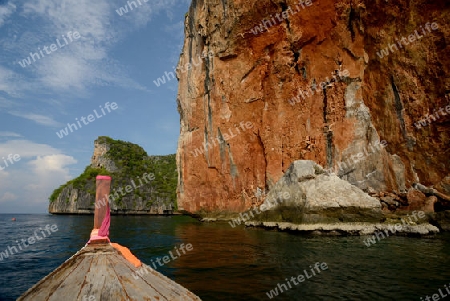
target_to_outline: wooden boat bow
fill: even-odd
[[[68,300],[109,300],[113,301],[120,300],[173,300],[177,301],[192,300],[201,300],[200,298],[179,284],[142,263],[126,247],[109,243],[109,205],[96,207],[94,221],[94,227],[88,244],[52,272],[37,283],[16,300],[38,301],[43,300],[55,301]],[[106,176],[97,176],[96,205],[101,197],[109,194],[111,178]],[[136,271],[138,267],[147,271],[139,274],[138,278]]]

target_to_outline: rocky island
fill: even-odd
[[[176,192],[177,175],[175,159],[175,155],[159,156],[149,156],[139,145],[103,136],[94,141],[94,151],[90,164],[81,175],[56,189],[50,197],[49,213],[56,214],[93,214],[95,198],[95,179],[98,174],[109,175],[113,177],[111,192],[108,197],[103,199],[103,203],[110,202],[111,214],[125,214],[129,215],[140,214],[172,214],[177,213]]]

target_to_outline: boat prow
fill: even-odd
[[[36,284],[16,300],[75,300],[129,300],[201,300],[200,298],[179,284],[144,264],[138,269],[146,269],[145,273],[136,273],[137,268],[130,262],[115,248],[109,244],[87,245],[51,273]]]
[[[123,300],[168,300],[181,301],[200,300],[200,298],[179,284],[144,264],[132,254],[128,248],[109,241],[110,214],[109,203],[103,204],[98,201],[101,196],[109,195],[111,177],[98,175],[96,179],[97,185],[94,219],[94,227],[91,233],[89,242],[83,248],[52,272],[41,280],[16,300],[31,301],[57,301],[76,300],[114,301]]]

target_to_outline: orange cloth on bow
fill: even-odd
[[[136,268],[141,266],[142,264],[140,260],[135,256],[134,256],[128,248],[120,245],[121,244],[115,243],[111,243],[111,245],[121,253],[124,258],[134,265]]]

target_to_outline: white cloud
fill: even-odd
[[[0,137],[22,137],[21,135],[13,132],[5,131],[0,131]]]
[[[0,22],[15,11],[21,12],[15,15],[14,23],[5,29],[6,33],[0,39],[0,47],[5,51],[0,63],[0,90],[14,97],[23,97],[19,94],[42,92],[48,92],[49,88],[54,91],[74,94],[78,96],[87,94],[89,86],[118,86],[129,89],[134,89],[148,92],[149,89],[130,77],[125,66],[110,56],[111,50],[132,31],[146,26],[156,13],[165,12],[169,22],[173,18],[172,13],[173,8],[181,2],[188,3],[189,0],[154,0],[146,2],[141,1],[141,5],[121,17],[115,11],[122,6],[127,5],[127,1],[118,0],[114,1],[104,0],[30,0],[16,7],[11,4],[0,7]],[[56,43],[56,39],[63,40],[62,35],[67,36],[68,31],[79,32],[81,37],[54,51],[37,60],[24,68],[20,66],[18,62],[29,58],[30,52],[37,53],[45,47]],[[177,34],[182,34],[183,22],[179,22],[172,28],[165,29],[173,33],[176,28],[182,30]],[[37,26],[29,26],[29,20]]]
[[[41,75],[40,80],[45,86],[55,89],[70,89],[83,90],[85,85],[92,81],[92,76],[96,73],[90,73],[90,67],[82,58],[78,58],[68,54],[66,55],[52,56],[47,59],[37,71]]]
[[[73,157],[61,154],[54,154],[56,155],[39,156],[34,160],[30,161],[29,163],[33,168],[36,174],[44,173],[44,174],[48,171],[58,172],[63,172],[66,165],[74,164],[78,162],[73,158]]]
[[[62,48],[31,64],[38,75],[35,79],[45,86],[57,90],[74,90],[83,91],[88,87],[94,85],[102,86],[111,85],[116,85],[124,87],[145,90],[142,86],[135,82],[127,76],[120,64],[108,57],[109,50],[124,34],[130,28],[126,24],[122,24],[111,7],[115,4],[105,0],[90,1],[86,0],[35,0],[24,4],[24,14],[32,16],[39,16],[46,21],[45,30],[47,34],[47,46],[54,42],[56,38],[60,39],[70,31],[78,31],[81,37]],[[35,43],[25,55],[31,50],[36,51],[38,46],[42,46],[42,39],[39,43]]]
[[[16,200],[18,197],[14,194],[9,192],[5,192],[1,197],[0,195],[0,202],[4,202]]]
[[[30,198],[35,202],[47,206],[48,204],[48,197],[51,195],[52,191],[71,179],[69,169],[67,166],[78,162],[73,157],[61,154],[57,154],[55,155],[39,156],[34,160],[29,161],[27,164],[31,169],[31,175],[32,175],[26,183],[28,183],[24,188],[24,193],[29,200]]]
[[[20,87],[23,83],[23,81],[18,74],[17,74],[13,71],[0,65],[0,91],[3,91],[8,94],[12,96],[17,96],[19,93]]]
[[[7,169],[0,169],[0,183],[4,182],[9,176],[9,173],[5,170]]]
[[[18,153],[21,157],[20,161],[8,166],[5,170],[0,171],[0,202],[3,205],[11,207],[9,202],[14,201],[17,208],[46,208],[48,205],[48,198],[54,189],[58,187],[72,178],[68,166],[77,163],[77,160],[70,156],[61,153],[61,151],[45,144],[39,144],[25,140],[12,140],[4,143],[0,143],[0,153]]]
[[[10,140],[0,144],[0,154],[19,154],[23,158],[31,158],[39,156],[45,156],[49,155],[60,154],[61,151],[50,146],[46,144],[40,144],[27,140]]]
[[[3,25],[8,18],[14,13],[16,9],[16,5],[10,2],[9,2],[5,5],[0,5],[0,27],[3,26]]]
[[[10,111],[9,114],[36,122],[38,124],[46,126],[55,127],[60,127],[63,125],[62,124],[58,122],[47,116],[42,115],[38,114],[29,113],[25,113],[14,111]]]

